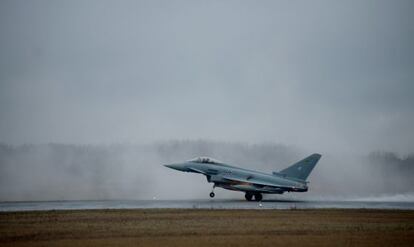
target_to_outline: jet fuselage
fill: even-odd
[[[274,172],[270,174],[229,165],[210,158],[202,157],[191,160],[186,162],[166,165],[164,166],[184,172],[198,173],[206,176],[208,182],[214,183],[214,187],[219,187],[230,190],[246,192],[246,199],[253,196],[261,198],[260,193],[277,194],[281,194],[285,192],[304,192],[308,191],[306,179],[321,156],[318,154],[314,154],[280,172]],[[209,195],[214,198],[214,191]]]

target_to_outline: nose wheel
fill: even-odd
[[[208,195],[212,198],[216,197],[215,196],[214,189],[216,186],[214,183],[212,190],[212,192]]]

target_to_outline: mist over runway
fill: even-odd
[[[161,200],[189,200],[207,198],[212,188],[212,184],[207,182],[205,177],[197,174],[179,173],[163,166],[170,163],[184,161],[197,156],[210,156],[232,165],[269,173],[283,169],[310,154],[305,150],[280,144],[260,144],[230,143],[199,140],[197,141],[178,141],[162,142],[146,145],[74,145],[64,144],[22,145],[18,146],[0,145],[0,201],[62,201],[85,200],[150,200],[154,198]],[[384,195],[389,197],[405,194],[413,194],[414,182],[411,177],[414,172],[414,156],[400,157],[392,153],[375,153],[356,156],[325,153],[309,177],[309,192],[299,193],[293,198],[286,194],[281,197],[263,197],[267,199],[320,200],[332,199],[341,201],[356,198],[377,198]],[[217,199],[243,198],[243,194],[217,188],[216,193]]]
[[[245,200],[229,199],[209,200],[211,199],[200,199],[198,200],[113,200],[91,201],[60,201],[28,202],[0,202],[0,211],[4,212],[11,211],[34,211],[57,210],[73,210],[96,209],[163,209],[167,208],[182,209],[269,209],[288,209],[292,210],[301,209],[395,209],[414,210],[414,201],[349,201],[327,200],[293,200],[289,199],[271,200],[266,200],[259,202],[246,202]]]

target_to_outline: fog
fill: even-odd
[[[126,1],[5,0],[0,2],[0,86],[1,200],[45,200],[74,199],[203,197],[211,189],[203,177],[166,170],[160,164],[188,159],[194,156],[208,155],[232,164],[267,171],[277,170],[312,153],[321,153],[323,158],[311,178],[311,190],[306,196],[369,196],[410,194],[412,185],[406,176],[412,175],[412,158],[414,143],[414,28],[414,1],[259,1]],[[233,196],[233,192],[224,192],[218,196]]]
[[[257,144],[229,143],[199,140],[195,141],[174,141],[145,145],[118,144],[114,145],[73,145],[57,144],[10,146],[0,145],[0,200],[6,201],[35,200],[152,199],[194,199],[207,198],[212,187],[203,175],[183,173],[166,168],[162,164],[183,161],[199,155],[211,156],[230,164],[270,173],[284,168],[310,154],[297,148],[273,144]],[[391,153],[379,152],[357,157],[324,155],[310,177],[310,192],[300,195],[287,195],[267,196],[267,198],[283,198],[342,199],[375,198],[386,196],[405,195],[412,199],[413,190],[414,156],[400,158]],[[243,194],[217,189],[218,198],[243,198]]]

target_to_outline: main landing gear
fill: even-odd
[[[258,193],[252,193],[246,192],[245,197],[247,201],[251,201],[253,200],[253,196],[254,196],[254,200],[257,201],[261,201],[263,197],[262,198],[262,194]]]

